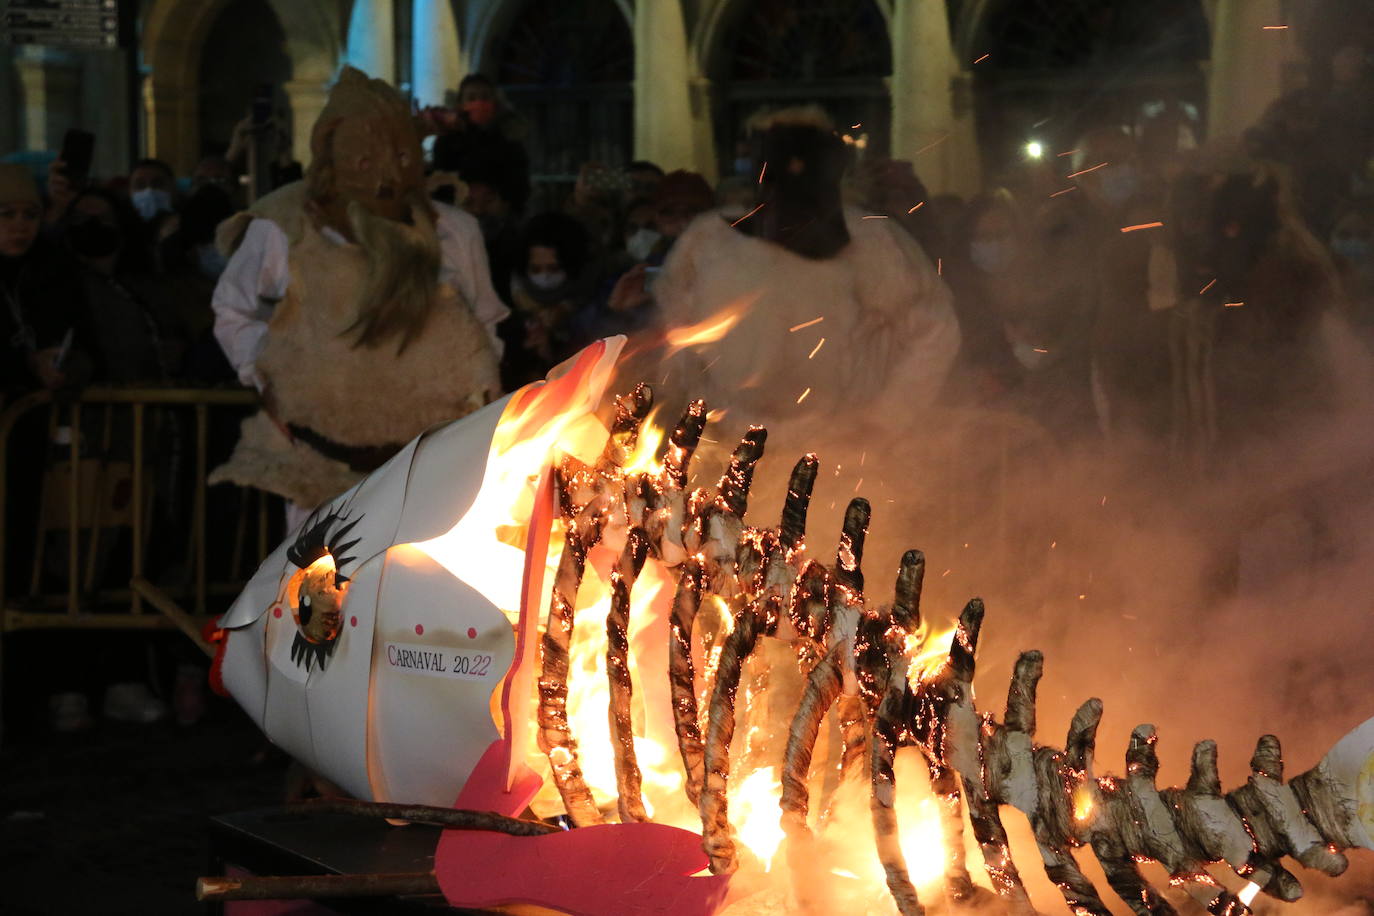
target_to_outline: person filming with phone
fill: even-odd
[[[523,120],[500,104],[494,83],[482,73],[471,73],[458,84],[458,109],[426,108],[420,115],[431,131],[438,134],[433,147],[433,165],[437,170],[457,173],[464,181],[479,174],[495,185],[504,199],[510,202],[515,213],[523,211],[530,194],[529,159],[521,139],[527,128]]]

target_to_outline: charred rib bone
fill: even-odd
[[[607,646],[606,661],[610,700],[609,713],[617,781],[618,803],[622,823],[648,821],[641,794],[642,777],[636,761],[630,712],[632,688],[628,654],[628,626],[631,592],[647,556],[649,542],[642,529],[636,528],[630,532],[625,546],[611,576],[612,599],[607,619]]]
[[[698,805],[703,781],[703,748],[698,719],[699,714],[695,690],[695,674],[691,651],[691,643],[693,628],[702,597],[703,577],[700,563],[692,558],[683,565],[673,603],[670,625],[669,668],[671,695],[676,735],[686,775],[686,791],[693,806]]]
[[[543,656],[538,688],[540,698],[538,744],[549,760],[554,780],[570,818],[579,826],[603,823],[603,819],[582,774],[568,717],[568,694],[569,652],[574,623],[574,606],[585,570],[587,553],[600,539],[605,522],[600,500],[595,500],[582,510],[566,527],[565,547],[555,577],[547,627],[542,642]]]
[[[886,653],[885,665],[874,688],[880,695],[869,740],[869,765],[872,788],[870,807],[879,859],[884,869],[887,885],[902,916],[919,916],[925,912],[910,878],[900,845],[896,812],[895,752],[899,744],[906,673],[902,665],[907,656],[907,640],[918,632],[920,626],[919,601],[924,572],[924,556],[918,551],[908,551],[903,557],[897,580],[896,595],[888,627],[879,637],[879,644]]]

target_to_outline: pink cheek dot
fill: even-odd
[[[352,616],[350,619],[350,624],[352,627],[356,627],[358,622],[356,616]]]
[[[477,636],[477,630],[470,627],[467,631],[467,635],[469,639],[475,639]]]
[[[281,618],[283,614],[282,607],[278,606],[273,609],[274,616],[277,618]]]
[[[424,625],[418,624],[414,627],[416,635],[423,635],[424,631]]]

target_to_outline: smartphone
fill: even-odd
[[[84,181],[89,175],[92,163],[95,135],[89,131],[74,128],[66,130],[59,155],[64,164],[64,172],[72,182],[78,184]]]

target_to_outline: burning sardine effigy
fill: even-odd
[[[766,445],[765,429],[746,433],[715,488],[691,488],[690,463],[706,428],[707,405],[694,401],[660,445],[641,437],[654,397],[644,384],[618,399],[599,448],[570,453],[567,430],[588,420],[619,349],[612,340],[594,348],[552,381],[431,435],[449,438],[445,454],[473,460],[491,443],[481,484],[458,484],[459,497],[412,506],[383,470],[319,511],[227,616],[222,680],[277,741],[360,798],[409,806],[378,805],[378,813],[504,834],[499,855],[506,866],[524,857],[530,879],[496,894],[439,879],[452,904],[470,906],[525,901],[573,912],[711,913],[722,901],[722,885],[689,875],[706,865],[715,876],[732,875],[754,853],[738,828],[738,724],[745,670],[766,640],[785,646],[802,688],[782,746],[770,750],[781,783],[774,815],[797,875],[814,859],[813,787],[818,770],[831,765],[838,790],[867,783],[877,860],[899,913],[925,913],[899,841],[894,755],[905,746],[920,751],[938,804],[946,897],[955,903],[981,896],[963,862],[964,805],[993,890],[1012,913],[1035,913],[1011,855],[999,808],[1013,806],[1029,819],[1048,875],[1076,915],[1110,912],[1072,852],[1090,846],[1112,889],[1136,914],[1173,914],[1174,906],[1140,874],[1140,863],[1154,860],[1209,913],[1241,916],[1259,892],[1290,902],[1302,894],[1283,857],[1335,876],[1347,867],[1343,849],[1374,846],[1374,718],[1341,740],[1317,766],[1285,783],[1281,750],[1273,735],[1259,739],[1247,785],[1223,793],[1212,741],[1196,745],[1186,787],[1158,788],[1155,727],[1141,724],[1131,735],[1124,776],[1097,775],[1093,758],[1102,702],[1089,699],[1074,715],[1063,750],[1036,744],[1036,689],[1044,663],[1039,651],[1018,658],[1002,722],[974,708],[973,683],[983,604],[969,601],[945,650],[921,616],[925,556],[913,549],[902,557],[891,602],[877,604],[866,594],[863,555],[871,508],[861,497],[850,501],[835,553],[822,556],[807,543],[806,517],[820,462],[810,454],[795,463],[778,525],[746,523],[751,482]],[[702,860],[678,857],[659,874],[634,875],[633,890],[616,898],[617,867],[607,858],[576,900],[556,881],[534,880],[550,859],[542,843],[591,846],[658,827],[674,803],[694,809]],[[538,745],[570,832],[520,818],[540,779],[522,790],[525,745]],[[442,480],[421,439],[399,471],[409,484]],[[487,542],[525,544],[515,570],[471,555]],[[578,661],[577,634],[585,631],[590,606],[604,653],[592,667]],[[823,723],[833,713],[838,724],[839,754],[815,754]],[[1221,861],[1244,882],[1234,893],[1206,870]],[[672,759],[644,758],[654,734],[674,744]],[[513,454],[530,445],[513,471],[498,473],[492,456]],[[553,577],[541,636],[538,624],[545,565]],[[644,612],[635,597],[654,569],[656,591]],[[499,685],[505,722],[499,731],[487,705]],[[607,758],[614,779],[593,779],[593,757]],[[800,883],[793,898],[801,910],[818,908]],[[496,814],[430,811],[425,806],[493,809]],[[476,581],[494,574],[515,579],[502,585]],[[562,551],[549,549],[549,529],[562,537]]]

